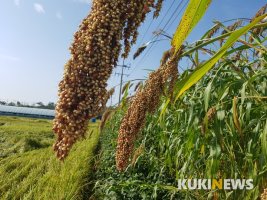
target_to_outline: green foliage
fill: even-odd
[[[155,115],[147,117],[147,123],[135,147],[145,146],[143,152],[132,160],[130,165],[124,173],[116,172],[115,161],[116,139],[123,111],[119,110],[106,125],[101,136],[101,152],[99,156],[96,175],[95,196],[100,199],[210,199],[215,196],[219,199],[257,199],[267,183],[266,134],[267,106],[266,102],[267,88],[266,67],[254,67],[254,63],[261,62],[255,58],[253,63],[249,59],[237,60],[227,59],[223,60],[175,103],[166,108],[165,117],[158,124],[158,117],[164,106],[165,96],[162,100],[163,104]],[[191,191],[177,190],[177,180],[184,178],[233,178],[252,178],[255,186],[252,190],[235,190],[231,191],[221,190],[213,191],[195,190]],[[239,122],[242,132],[241,136],[234,124],[234,117]],[[210,108],[217,108],[214,116],[207,117]],[[233,112],[233,100],[236,96],[236,116]],[[190,70],[184,72],[182,76],[187,76]]]
[[[25,199],[39,200],[48,199],[80,199],[87,198],[90,194],[88,193],[90,184],[88,181],[91,176],[92,160],[96,146],[98,142],[98,123],[90,124],[90,131],[95,131],[84,140],[75,145],[69,156],[64,162],[60,162],[55,156],[51,147],[54,141],[54,137],[52,133],[52,123],[48,120],[42,120],[22,118],[0,117],[0,122],[5,124],[0,127],[0,135],[2,140],[1,144],[1,152],[4,156],[0,161],[0,199],[6,200]]]
[[[197,67],[197,69],[193,70],[195,71],[177,83],[177,87],[178,93],[177,91],[176,99],[177,99],[188,89],[193,85],[199,81],[223,56],[229,48],[233,46],[233,45],[239,38],[240,37],[246,33],[259,22],[267,16],[267,14],[265,14],[255,19],[254,21],[247,25],[237,30],[232,33],[231,34],[226,42],[216,53],[211,59],[207,60],[204,64]]]

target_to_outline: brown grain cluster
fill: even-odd
[[[93,3],[91,13],[85,18],[74,36],[74,40],[70,48],[71,56],[70,60],[65,65],[63,80],[59,83],[59,98],[56,109],[56,116],[54,122],[53,130],[58,136],[56,143],[54,145],[54,149],[57,153],[58,159],[64,159],[72,146],[77,140],[85,135],[89,119],[97,115],[105,107],[108,95],[106,90],[107,82],[118,59],[122,47],[121,40],[124,42],[124,50],[123,57],[127,57],[130,50],[130,46],[136,42],[138,31],[137,29],[144,20],[146,15],[150,11],[146,9],[154,6],[154,1],[148,0],[94,0]]]
[[[260,200],[267,200],[267,188],[265,189],[264,189],[263,193],[262,193],[260,198],[262,199]]]
[[[249,38],[249,41],[252,42],[253,42],[254,38],[253,40],[253,34],[254,36],[261,35],[266,29],[266,27],[259,27],[257,28],[256,28],[252,30],[252,34]],[[266,13],[267,5],[266,3],[264,6],[260,8],[253,18],[250,20],[252,21],[258,17],[265,14]]]
[[[155,111],[159,104],[160,98],[167,83],[171,83],[169,85],[170,87],[173,80],[173,78],[177,79],[178,71],[178,63],[182,50],[176,55],[170,55],[170,58],[157,70],[151,73],[142,90],[138,90],[136,94],[133,98],[126,113],[126,114],[122,120],[120,128],[117,142],[116,163],[117,169],[122,172],[127,166],[132,153],[134,148],[134,143],[136,139],[138,134],[142,128],[145,124],[146,119],[146,115]]]
[[[204,134],[205,134],[207,130],[205,129],[207,128],[206,125],[210,123],[212,123],[215,118],[217,111],[215,106],[214,106],[210,108],[206,114],[201,124],[201,133]]]
[[[221,35],[225,34],[225,33],[236,30],[236,29],[242,25],[243,21],[241,20],[237,20],[236,22],[226,27],[226,29],[222,31]]]
[[[221,34],[222,35],[227,33],[228,32],[234,31],[235,30],[242,25],[243,21],[241,20],[237,20],[236,22],[230,25],[225,28],[224,29]],[[222,46],[222,45],[225,40],[226,39],[221,39],[220,42],[220,46]]]
[[[221,26],[218,22],[212,29],[211,28],[209,32],[206,37],[206,38],[210,38],[216,34],[219,30],[221,27]]]
[[[164,0],[158,0],[155,6],[155,10],[156,9],[154,13],[154,18],[158,17],[162,7],[163,1]]]

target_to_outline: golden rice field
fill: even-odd
[[[1,156],[0,161],[0,199],[6,200],[23,199],[73,199],[81,199],[87,196],[88,186],[88,180],[90,180],[90,175],[93,155],[98,141],[98,123],[89,125],[89,132],[93,131],[91,135],[87,136],[86,139],[75,145],[70,156],[63,162],[60,161],[56,158],[52,149],[52,145],[54,142],[54,135],[52,131],[52,122],[49,120],[44,120],[23,118],[11,117],[0,117],[0,136],[1,140],[0,147]]]

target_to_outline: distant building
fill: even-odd
[[[5,116],[18,116],[25,117],[36,118],[53,119],[55,116],[55,112],[54,110],[42,109],[37,108],[21,107],[14,106],[0,105],[0,115]]]

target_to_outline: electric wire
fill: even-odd
[[[188,0],[186,3],[181,9],[179,12],[178,11],[184,1],[185,0],[182,0],[177,6],[176,8],[168,20],[165,24],[162,29],[163,32],[166,27],[167,27],[173,18],[174,16],[178,16],[180,15],[180,14],[183,10],[185,6],[186,4],[187,6]],[[142,62],[147,58],[149,54],[152,50],[152,49],[155,45],[155,43],[152,43],[149,47],[145,54],[143,56],[139,61],[133,68],[131,72],[129,73],[129,77],[132,74],[137,67]],[[166,16],[167,16],[168,12],[166,12],[166,13],[161,21],[157,27],[156,30],[159,28]],[[152,41],[155,40],[160,39],[158,38],[162,36],[160,35],[155,35],[154,37],[153,35]],[[171,9],[175,1],[174,1],[169,8],[168,11]],[[175,22],[176,17],[175,17],[171,24]],[[175,13],[179,13],[177,14],[175,15]]]

